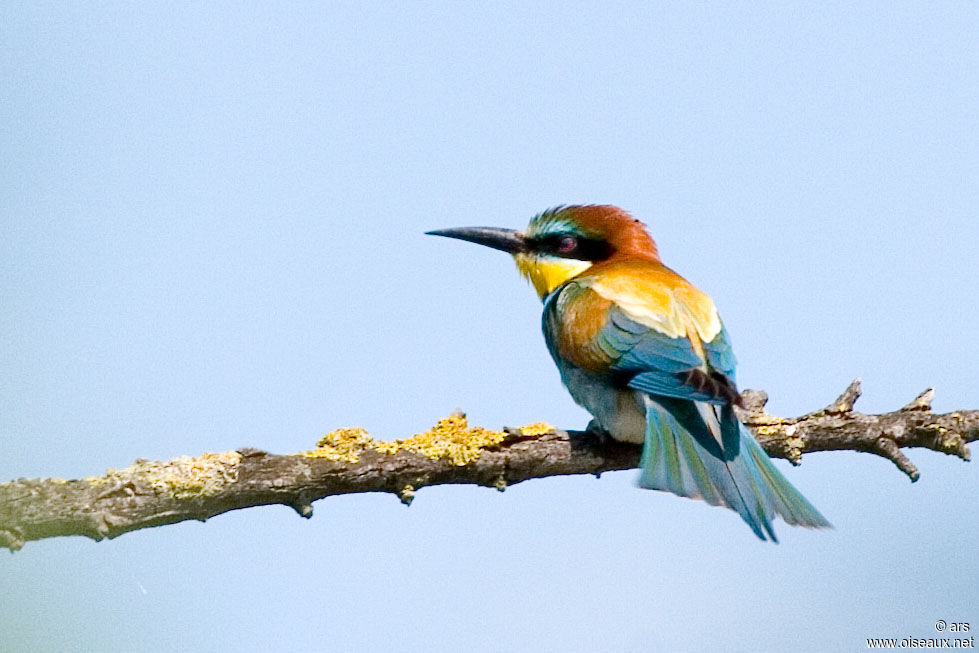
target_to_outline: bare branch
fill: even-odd
[[[589,432],[566,432],[539,425],[496,432],[466,425],[464,416],[457,415],[443,420],[429,432],[392,443],[375,441],[360,429],[341,429],[328,435],[311,451],[290,455],[280,455],[249,449],[156,462],[141,460],[126,468],[79,480],[23,479],[0,484],[0,546],[16,551],[28,541],[63,535],[82,535],[98,540],[145,528],[194,519],[202,521],[227,511],[254,506],[280,504],[292,507],[302,517],[312,517],[312,502],[324,497],[359,492],[390,492],[409,505],[420,487],[441,484],[473,484],[500,489],[528,479],[559,475],[592,474],[632,468],[638,465],[640,448],[599,439]],[[891,459],[913,482],[919,471],[900,449],[918,446],[970,460],[967,444],[979,438],[979,410],[934,414],[930,406],[934,393],[930,388],[898,411],[877,415],[862,414],[852,409],[861,392],[858,379],[834,402],[824,409],[796,418],[775,417],[765,411],[767,396],[761,391],[744,391],[741,416],[770,455],[800,464],[803,453],[841,450],[862,451]]]

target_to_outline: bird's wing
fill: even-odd
[[[722,373],[734,383],[736,379],[736,369],[737,361],[726,330],[722,325],[721,329],[712,341],[704,343],[704,347],[707,361],[710,367]]]
[[[726,334],[710,298],[667,269],[668,274],[581,276],[561,287],[547,301],[544,314],[544,330],[549,346],[568,362],[595,374],[612,376],[612,381],[650,394],[722,404],[731,402],[736,393],[732,379],[735,362]]]

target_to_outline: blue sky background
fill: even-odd
[[[666,262],[714,296],[740,355],[740,385],[768,390],[774,414],[796,415],[828,404],[857,375],[865,381],[864,412],[895,410],[929,385],[937,388],[936,409],[978,408],[979,8],[970,3],[715,3],[566,3],[80,4],[4,2],[0,21],[0,478],[86,475],[145,459],[254,446],[281,453],[305,449],[333,427],[362,425],[381,438],[407,437],[459,407],[476,423],[493,427],[543,420],[570,428],[588,422],[561,386],[539,332],[539,302],[501,253],[422,235],[427,229],[477,224],[521,227],[536,212],[559,203],[617,203],[647,222]],[[786,474],[837,526],[824,534],[779,527],[780,546],[760,544],[735,514],[633,487],[633,472],[527,482],[502,493],[473,487],[424,488],[408,510],[389,494],[320,500],[309,522],[283,507],[252,509],[95,543],[78,537],[41,541],[0,560],[0,649],[5,651],[436,650],[656,651],[859,650],[867,637],[933,637],[935,620],[979,622],[979,468],[939,453],[910,451],[923,476],[913,485],[888,461],[855,453],[816,453]]]

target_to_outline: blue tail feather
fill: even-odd
[[[819,512],[794,486],[790,484],[774,465],[770,458],[744,426],[739,425],[743,432],[742,440],[743,446],[751,457],[757,470],[771,490],[776,512],[789,524],[815,528],[830,528],[831,524]]]
[[[736,511],[760,539],[777,541],[772,524],[775,514],[779,515],[789,524],[811,527],[829,527],[829,522],[782,475],[729,407],[711,406],[709,411],[700,411],[692,401],[644,395],[646,414],[646,434],[641,463],[642,470],[639,483],[642,487],[668,491],[681,496],[701,499],[710,504],[726,506]],[[721,434],[719,443],[704,420],[704,414],[717,417]]]

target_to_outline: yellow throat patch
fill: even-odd
[[[591,267],[592,262],[554,257],[540,257],[517,252],[514,257],[519,272],[532,283],[541,300],[564,282]]]

